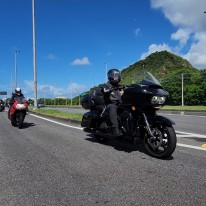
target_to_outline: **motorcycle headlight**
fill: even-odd
[[[151,100],[151,103],[154,104],[164,104],[166,100],[166,97],[157,96],[153,96]]]
[[[18,104],[16,105],[16,109],[22,110],[20,109],[25,109],[27,107],[23,104]]]

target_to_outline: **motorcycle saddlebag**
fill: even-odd
[[[85,95],[82,100],[81,103],[81,104],[84,109],[92,109],[90,108],[94,107],[94,102],[93,102],[91,93],[90,93],[86,95]]]
[[[83,115],[81,125],[83,127],[89,128],[93,128],[97,127],[98,121],[98,116],[97,112],[91,111],[93,112],[88,112]]]

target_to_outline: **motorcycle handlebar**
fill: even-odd
[[[120,90],[125,89],[127,87],[125,86],[119,86],[111,88],[111,91]]]

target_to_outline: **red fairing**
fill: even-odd
[[[12,116],[15,112],[17,110],[27,110],[28,108],[28,104],[25,100],[23,103],[25,106],[26,107],[21,109],[17,108],[17,104],[18,104],[20,103],[16,100],[13,104],[10,109],[10,116]]]

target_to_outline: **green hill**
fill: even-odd
[[[160,51],[162,52],[157,52],[153,53],[143,60],[137,62],[122,70],[122,84],[131,84],[135,79],[137,73],[143,72],[143,70],[146,70],[152,73],[158,80],[170,77],[170,76],[174,76],[183,73],[196,73],[200,72],[192,66],[188,61],[178,56],[166,51]]]

